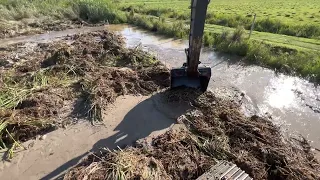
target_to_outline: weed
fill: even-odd
[[[316,52],[290,51],[289,49],[285,49],[261,42],[253,40],[249,40],[244,37],[245,32],[243,28],[239,28],[232,33],[229,31],[225,31],[220,34],[205,33],[204,38],[204,43],[208,45],[213,45],[218,51],[236,55],[243,56],[246,61],[247,62],[260,65],[270,67],[282,71],[286,73],[291,73],[295,72],[304,77],[308,78],[314,82],[319,82],[320,76],[320,54]]]
[[[5,143],[3,142],[2,137],[5,132],[6,128],[8,124],[8,121],[6,120],[1,120],[0,123],[0,138],[1,136],[0,141],[0,148],[2,149],[6,149],[7,147]]]
[[[26,89],[22,89],[19,87],[5,87],[0,90],[0,108],[2,108],[9,109],[14,108],[28,96],[31,92],[30,90]]]
[[[164,17],[160,20],[156,18],[148,17],[143,16],[135,14],[134,16],[130,16],[130,15],[127,16],[128,20],[128,22],[135,25],[163,35],[167,35],[173,37],[182,38],[187,37],[187,36],[189,29],[184,22],[180,21],[179,21],[172,23],[166,23]]]
[[[104,21],[104,22],[117,23],[121,23],[126,22],[126,17],[123,15],[121,16],[122,13],[117,11],[117,9],[113,7],[110,3],[106,3],[105,1],[97,1],[79,0],[78,2],[74,4],[74,10],[78,13],[80,18],[84,20],[89,22],[96,23]]]
[[[233,42],[239,42],[243,41],[244,37],[244,35],[246,32],[244,28],[242,27],[238,27],[233,33],[231,39]]]

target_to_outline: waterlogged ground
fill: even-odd
[[[309,82],[303,79],[282,74],[277,74],[272,70],[256,66],[245,66],[233,62],[238,62],[238,57],[231,57],[227,55],[217,53],[209,49],[204,49],[201,55],[202,64],[212,67],[212,76],[209,88],[212,90],[225,91],[222,89],[228,89],[233,88],[245,94],[243,101],[250,103],[249,108],[252,111],[264,115],[272,115],[273,122],[282,126],[286,130],[291,134],[301,134],[309,139],[316,148],[320,148],[320,135],[319,131],[320,123],[320,88]],[[184,48],[188,45],[187,41],[177,40],[160,37],[138,29],[126,26],[122,26],[116,30],[126,38],[128,46],[141,46],[147,51],[155,53],[157,57],[171,67],[180,67],[185,60]]]
[[[265,115],[272,115],[273,122],[280,125],[291,134],[301,134],[309,139],[316,148],[320,149],[320,134],[318,130],[320,126],[320,88],[309,82],[303,79],[282,74],[277,74],[272,70],[256,66],[243,66],[238,63],[238,57],[233,57],[222,54],[218,54],[210,49],[204,49],[201,55],[202,64],[212,67],[212,76],[209,89],[224,93],[230,89],[234,89],[238,92],[246,94],[241,100],[252,105],[246,105],[249,109],[248,114],[255,113]],[[125,38],[128,47],[135,47],[140,46],[145,50],[152,53],[169,67],[180,67],[185,60],[185,55],[184,50],[188,45],[187,41],[173,39],[155,35],[139,29],[126,25],[108,25],[110,26],[90,27],[84,27],[80,29],[75,29],[30,36],[23,36],[10,39],[5,39],[0,42],[0,47],[16,43],[23,43],[27,42],[31,43],[47,42],[57,40],[65,36],[78,33],[82,33],[99,30],[106,28],[119,33]],[[232,92],[230,96],[234,96]]]
[[[320,136],[317,130],[320,124],[320,89],[316,87],[312,84],[302,79],[281,74],[276,74],[271,70],[255,66],[244,66],[239,64],[237,57],[230,57],[226,55],[217,54],[212,49],[204,49],[201,56],[202,64],[212,67],[213,73],[209,89],[213,91],[220,96],[233,99],[239,103],[243,103],[243,111],[249,115],[257,114],[272,117],[273,122],[282,126],[285,131],[292,134],[302,134],[310,140],[315,148],[320,148]],[[98,148],[92,144],[104,136],[113,137],[114,132],[110,129],[101,134],[97,134],[97,132],[83,131],[79,129],[79,137],[83,137],[92,136],[94,140],[91,144],[82,141],[76,137],[72,136],[73,129],[60,132],[60,130],[48,135],[48,139],[58,147],[60,143],[65,145],[59,149],[63,150],[68,150],[68,153],[58,153],[52,146],[48,149],[42,149],[42,144],[49,143],[47,141],[34,145],[38,151],[29,151],[19,154],[13,163],[18,165],[14,166],[4,164],[0,169],[11,169],[10,171],[14,176],[5,176],[9,179],[20,179],[26,171],[29,177],[40,178],[51,178],[56,176],[63,172],[66,168],[77,163],[80,158],[84,156],[82,153],[91,148],[95,150]],[[125,25],[116,25],[101,27],[84,27],[81,29],[75,29],[30,36],[22,36],[10,39],[5,39],[0,42],[0,47],[4,47],[11,44],[16,44],[26,46],[26,49],[34,48],[38,43],[44,43],[59,40],[68,35],[93,31],[101,30],[106,28],[120,34],[126,38],[126,43],[128,47],[140,47],[156,55],[156,57],[170,67],[177,67],[181,66],[185,59],[184,48],[187,48],[187,41],[177,40],[156,36],[147,32]],[[137,139],[141,135],[136,135],[136,131],[132,132],[133,136],[130,135],[129,140],[124,134],[129,132],[130,128],[125,128],[124,132],[117,132],[114,139],[110,138],[110,143],[117,142],[123,140],[129,141]],[[35,158],[34,163],[20,164],[27,161],[26,157],[36,157],[40,153],[41,157]],[[24,56],[23,52],[18,52],[11,59],[17,61]],[[43,165],[42,159],[51,159],[49,164]],[[172,119],[160,130],[170,126],[174,121]],[[143,101],[136,97],[137,102],[131,106],[133,107]],[[70,142],[74,143],[73,149],[67,146]],[[150,113],[158,111],[152,106]],[[6,66],[17,62],[8,61]],[[59,133],[62,133],[64,137],[59,140]],[[50,171],[59,166],[61,167],[52,172]],[[119,117],[117,122],[122,120],[124,117]],[[130,107],[123,112],[130,111]],[[131,113],[122,113],[124,116]],[[151,128],[150,133],[156,129]],[[81,128],[87,128],[80,124]],[[70,162],[65,162],[70,158]],[[143,119],[149,119],[147,116]],[[79,155],[76,159],[73,157]],[[38,171],[41,166],[42,170]]]

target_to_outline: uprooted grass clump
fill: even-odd
[[[113,103],[118,96],[123,95],[131,94],[138,95],[148,95],[152,92],[156,92],[162,87],[166,87],[170,84],[169,77],[169,73],[168,69],[162,66],[154,66],[141,70],[133,71],[132,69],[126,68],[106,68],[100,72],[95,72],[88,76],[80,82],[81,87],[82,85],[84,99],[88,101],[87,105],[89,105],[87,112],[90,117],[94,120],[102,121],[101,117],[102,113],[101,112],[108,104]]]
[[[196,108],[191,110],[178,118],[179,125],[166,133],[155,138],[150,142],[143,139],[138,141],[135,147],[131,147],[120,150],[106,151],[90,155],[76,167],[72,169],[65,175],[65,179],[77,179],[81,178],[96,179],[103,178],[144,179],[151,179],[145,175],[156,171],[151,167],[162,167],[157,169],[157,176],[153,176],[152,179],[195,179],[208,170],[220,160],[226,160],[231,161],[255,179],[319,179],[320,164],[315,158],[308,143],[297,144],[282,136],[278,128],[274,126],[271,122],[258,116],[246,117],[239,111],[239,106],[230,101],[217,98],[212,92],[207,92],[199,96],[192,104]],[[148,171],[136,171],[133,167],[139,167],[142,166]],[[155,163],[145,163],[144,159],[152,159]],[[127,156],[121,156],[121,154],[131,154]]]
[[[161,64],[151,55],[143,51],[138,48],[130,49],[125,48],[125,44],[121,36],[105,31],[99,31],[84,34],[69,36],[60,41],[44,44],[26,45],[20,46],[14,45],[3,49],[0,53],[0,57],[8,60],[9,63],[2,67],[0,79],[0,122],[3,126],[0,132],[2,145],[0,145],[3,149],[13,144],[14,139],[18,141],[24,141],[53,129],[54,127],[62,125],[63,126],[74,118],[78,118],[79,114],[93,120],[101,120],[102,110],[111,103],[119,96],[128,94],[137,95],[148,95],[162,88],[169,86],[169,70]],[[19,52],[17,56],[15,52]]]
[[[143,179],[153,179],[157,180],[168,179],[169,177],[165,171],[164,168],[159,161],[152,157],[148,157],[136,149],[134,148],[129,148],[124,151],[108,151],[108,153],[104,155],[103,159],[96,155],[89,156],[87,160],[81,163],[81,166],[75,167],[73,171],[69,173],[65,176],[65,179],[87,179],[85,178],[94,179],[136,179],[134,178]]]

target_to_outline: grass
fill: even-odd
[[[77,77],[68,77],[67,74],[52,74],[48,69],[40,70],[31,73],[25,77],[20,77],[16,78],[12,70],[10,70],[1,77],[0,82],[3,82],[3,85],[0,89],[0,151],[6,152],[4,159],[12,159],[17,149],[25,149],[20,144],[14,137],[19,136],[19,131],[17,135],[15,128],[12,129],[12,126],[32,126],[38,128],[51,123],[50,119],[47,120],[36,117],[30,119],[30,117],[23,117],[22,122],[20,122],[19,117],[15,117],[16,115],[15,109],[18,109],[21,104],[36,92],[44,90],[47,88],[51,88],[60,87],[70,86],[73,82],[77,81]],[[4,143],[3,139],[8,140]]]
[[[212,24],[230,27],[244,26],[246,29],[250,29],[253,18],[253,14],[257,15],[255,30],[263,32],[268,32],[287,35],[319,39],[320,37],[320,11],[319,13],[320,5],[316,0],[305,0],[307,1],[291,0],[286,1],[272,0],[266,2],[262,0],[233,0],[225,1],[221,0],[211,1],[208,8],[207,23]],[[133,1],[121,0],[120,4],[122,11],[132,11],[143,14],[171,18],[189,20],[190,18],[190,13],[186,10],[190,5],[190,0],[165,0],[161,1],[157,0],[148,1],[142,0],[131,0]]]
[[[303,51],[299,50],[295,51],[290,51],[290,49],[284,49],[276,46],[252,39],[246,39],[245,29],[239,28],[232,32],[226,31],[221,34],[214,34],[206,33],[204,38],[205,44],[215,47],[218,51],[227,53],[232,54],[243,56],[245,61],[250,63],[257,64],[268,67],[283,71],[287,73],[291,73],[296,72],[304,77],[308,77],[311,81],[320,82],[320,56],[319,52],[313,51]]]
[[[145,16],[137,14],[132,15],[134,16],[128,16],[128,23],[138,26],[151,31],[156,32],[160,34],[169,36],[173,37],[182,38],[187,37],[189,29],[189,28],[184,22],[180,21],[178,21],[170,23],[165,22],[165,19],[160,19],[152,17]]]
[[[90,22],[95,23],[103,21],[107,21],[111,23],[122,23],[127,21],[125,15],[114,7],[114,5],[107,0],[77,0],[73,1],[63,0],[37,0],[31,1],[9,0],[0,0],[0,21],[20,21],[27,18],[36,19],[59,19],[68,19],[72,20],[81,19]]]
[[[20,102],[24,100],[26,96],[30,93],[30,91],[23,89],[18,88],[20,87],[9,87],[1,89],[0,96],[0,108],[12,108],[17,106]]]

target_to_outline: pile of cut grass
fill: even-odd
[[[0,149],[12,148],[10,150],[17,148],[16,142],[23,142],[52,130],[58,127],[64,127],[74,121],[75,118],[86,118],[92,122],[101,121],[101,115],[103,110],[119,96],[129,94],[137,95],[139,94],[148,95],[158,90],[169,86],[169,70],[160,63],[151,55],[137,48],[131,49],[126,48],[122,37],[107,31],[100,31],[84,34],[78,34],[66,37],[61,40],[45,44],[38,44],[34,48],[20,47],[13,45],[0,52],[0,57],[7,57],[13,64],[9,63],[2,67],[2,72],[0,78],[0,122],[1,126],[0,139]],[[11,58],[16,58],[14,54],[18,51],[18,47],[25,61],[19,62],[13,62]],[[72,44],[68,43],[73,40]]]
[[[191,102],[195,109],[189,111],[177,119],[180,124],[164,134],[157,137],[153,138],[151,142],[147,139],[138,140],[135,147],[128,147],[124,149],[116,150],[109,150],[105,149],[90,155],[74,168],[70,169],[64,177],[65,180],[82,178],[95,179],[103,178],[110,179],[195,179],[207,171],[220,160],[226,160],[234,163],[248,174],[254,179],[316,179],[320,178],[319,172],[320,168],[320,164],[315,158],[310,146],[307,142],[301,140],[301,144],[297,144],[282,136],[278,127],[274,126],[269,120],[256,116],[246,117],[241,113],[238,106],[231,101],[218,98],[213,93],[209,92],[203,93],[180,89],[163,93],[164,97],[168,100],[179,102],[184,94],[192,92],[189,96],[196,97],[195,101]]]

